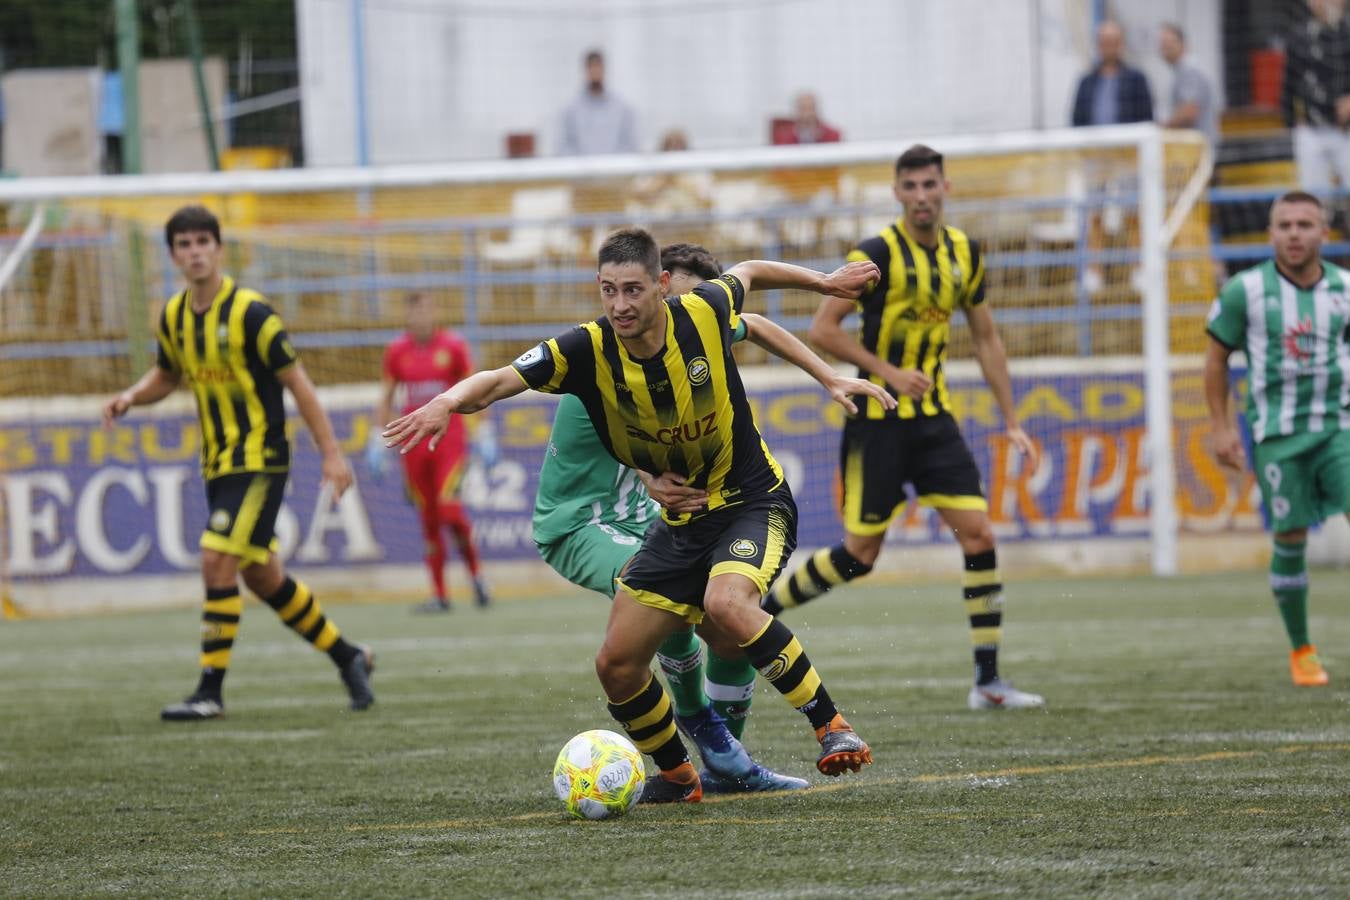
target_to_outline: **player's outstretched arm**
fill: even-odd
[[[1241,440],[1230,410],[1230,374],[1228,361],[1231,350],[1211,336],[1206,356],[1203,377],[1205,396],[1210,416],[1214,455],[1223,466],[1241,472],[1243,468],[1244,453]]]
[[[740,318],[746,323],[748,339],[782,359],[798,367],[817,380],[826,390],[834,401],[851,414],[856,414],[858,410],[850,395],[868,395],[881,402],[886,409],[893,409],[896,405],[895,398],[880,387],[866,380],[843,376],[784,328],[757,314],[745,313]]]
[[[150,368],[135,384],[106,402],[102,412],[103,427],[109,428],[115,420],[126,414],[129,409],[134,406],[154,404],[170,394],[180,383],[182,375],[168,371],[156,365]]]
[[[389,423],[383,433],[389,447],[401,446],[401,452],[405,454],[427,438],[429,448],[434,450],[443,436],[451,415],[477,412],[500,400],[523,392],[527,386],[514,368],[507,366],[498,369],[481,371],[456,384],[418,409]]]
[[[775,261],[751,260],[733,265],[727,273],[735,276],[747,290],[801,289],[845,299],[856,299],[866,290],[867,286],[880,278],[879,268],[870,260],[849,262],[830,273],[824,273],[797,265]]]
[[[818,308],[808,332],[811,341],[831,354],[882,379],[899,395],[920,399],[932,386],[932,379],[918,369],[901,369],[885,361],[864,347],[855,337],[844,330],[842,323],[853,307],[852,302],[846,303],[833,299],[825,299]]]
[[[278,381],[292,394],[297,407],[321,454],[321,483],[329,486],[335,499],[340,498],[353,482],[352,470],[336,439],[331,423],[317,396],[314,386],[301,362],[297,361],[277,374]]]
[[[1004,419],[1006,435],[1016,448],[1029,459],[1033,470],[1037,464],[1037,455],[1034,444],[1017,420],[1005,348],[998,333],[991,313],[986,303],[966,308],[966,314],[970,329],[976,357],[985,379],[999,406]]]

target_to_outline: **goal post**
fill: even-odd
[[[899,216],[892,188],[895,156],[917,141],[942,151],[952,186],[945,217],[984,247],[988,297],[1011,356],[1020,417],[1043,451],[1041,469],[1024,471],[1006,447],[991,398],[971,360],[971,337],[956,318],[949,353],[958,416],[985,473],[996,530],[1006,540],[1122,540],[1141,548],[1132,559],[1163,575],[1184,569],[1180,536],[1253,526],[1249,484],[1229,485],[1198,454],[1206,426],[1196,414],[1204,312],[1215,291],[1205,196],[1212,158],[1199,136],[1137,125],[842,144],[612,157],[536,159],[405,166],[0,181],[0,397],[0,494],[23,554],[5,559],[16,603],[52,579],[98,576],[109,559],[135,577],[180,574],[192,547],[159,547],[164,515],[190,522],[193,421],[182,411],[141,420],[141,427],[98,437],[92,401],[135,378],[133,360],[150,358],[150,329],[161,302],[179,283],[162,240],[162,223],[179,204],[202,201],[223,220],[228,269],[276,305],[331,408],[358,474],[361,552],[342,556],[343,533],[306,492],[313,462],[300,452],[293,482],[297,548],[320,520],[333,528],[326,565],[403,567],[418,579],[421,541],[394,485],[371,480],[360,459],[382,347],[402,330],[401,298],[414,289],[431,295],[441,320],[468,337],[480,365],[502,365],[535,341],[595,315],[594,250],[608,230],[635,222],[652,228],[660,240],[702,242],[725,263],[762,256],[833,269],[851,248]],[[832,497],[839,419],[801,380],[751,347],[737,353],[756,373],[751,394],[771,447],[797,458],[804,548],[840,529]],[[534,557],[527,519],[548,406],[524,401],[500,411],[506,467],[477,475],[470,503],[492,541],[484,556],[506,565]],[[804,333],[819,297],[790,290],[749,304],[795,332]],[[951,541],[930,519],[911,509],[891,530],[890,541],[915,548]]]

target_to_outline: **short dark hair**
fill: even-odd
[[[584,61],[586,65],[590,64],[597,61],[603,63],[604,59],[603,53],[598,49],[591,49],[585,54]]]
[[[170,217],[165,226],[165,237],[167,245],[172,249],[175,235],[193,232],[209,232],[217,244],[221,243],[220,223],[216,216],[202,205],[189,205],[180,208]]]
[[[1272,218],[1276,207],[1281,204],[1288,203],[1306,203],[1315,206],[1325,218],[1325,213],[1323,204],[1317,196],[1309,192],[1301,190],[1292,190],[1281,195],[1271,204],[1270,213]]]
[[[721,276],[722,268],[718,260],[705,248],[700,245],[685,243],[675,243],[661,249],[661,269],[673,272],[676,268],[685,270],[705,280],[714,280]]]
[[[653,236],[644,229],[634,227],[619,230],[612,233],[606,238],[598,253],[598,269],[608,263],[620,264],[635,263],[641,264],[653,280],[659,279],[661,270],[661,254],[657,243]]]
[[[1301,190],[1292,190],[1283,194],[1277,198],[1276,203],[1309,203],[1322,209],[1323,204],[1317,196],[1309,192]]]
[[[895,169],[897,175],[904,171],[909,171],[926,168],[930,166],[936,165],[940,173],[943,172],[943,155],[927,145],[916,144],[904,151],[897,159]]]
[[[1186,44],[1186,39],[1185,34],[1181,26],[1174,22],[1168,22],[1161,23],[1160,30],[1171,31],[1174,35],[1183,46]]]

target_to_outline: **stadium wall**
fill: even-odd
[[[193,604],[200,593],[195,544],[207,512],[197,471],[197,427],[189,399],[180,393],[103,431],[96,398],[54,398],[0,403],[0,464],[7,568],[17,603],[31,613],[49,614]],[[1147,469],[1144,451],[1143,380],[1137,360],[1024,360],[1013,365],[1020,417],[1042,447],[1043,464],[1032,473],[1006,445],[991,397],[971,363],[954,363],[949,378],[964,430],[985,475],[993,520],[1003,546],[1002,565],[1011,574],[1146,571],[1149,563]],[[318,456],[302,428],[279,531],[283,553],[318,589],[350,597],[413,599],[425,590],[421,535],[396,473],[379,480],[363,464],[377,385],[324,388],[320,394],[357,474],[356,486],[336,506],[318,490]],[[495,409],[504,459],[488,473],[472,467],[463,488],[491,578],[505,591],[565,587],[538,559],[528,527],[538,468],[551,423],[554,399],[527,393]],[[769,367],[745,370],[758,423],[789,477],[800,508],[799,547],[804,553],[839,538],[834,488],[841,412],[816,386],[794,371]],[[1190,376],[1177,379],[1176,446],[1190,475],[1178,481],[1183,571],[1263,565],[1266,549],[1251,479],[1235,486],[1208,460],[1203,406]],[[913,504],[891,529],[881,571],[909,577],[950,577],[958,551],[936,518]]]
[[[944,0],[850,0],[846,2],[704,3],[502,0],[494,4],[449,4],[436,0],[361,4],[363,67],[356,64],[353,0],[296,0],[306,161],[310,165],[348,165],[358,163],[357,111],[364,110],[369,163],[380,164],[500,157],[509,132],[534,132],[543,156],[556,148],[558,115],[581,87],[581,54],[595,46],[606,51],[609,86],[637,109],[640,148],[654,150],[664,130],[682,127],[699,150],[765,144],[772,116],[789,114],[792,95],[807,88],[818,93],[823,117],[852,140],[894,139],[897,134],[949,134],[1066,126],[1073,89],[1092,57],[1090,0]],[[1133,0],[1107,4],[1126,27],[1132,59],[1146,68],[1159,98],[1171,80],[1156,52],[1156,28],[1161,21],[1179,21],[1191,37],[1192,61],[1221,85],[1221,0]]]

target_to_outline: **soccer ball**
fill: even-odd
[[[636,748],[626,737],[611,731],[597,729],[581,733],[569,740],[559,753],[553,771],[554,792],[574,817],[588,819],[602,819],[621,815],[637,803],[642,793],[644,774],[643,761]]]

